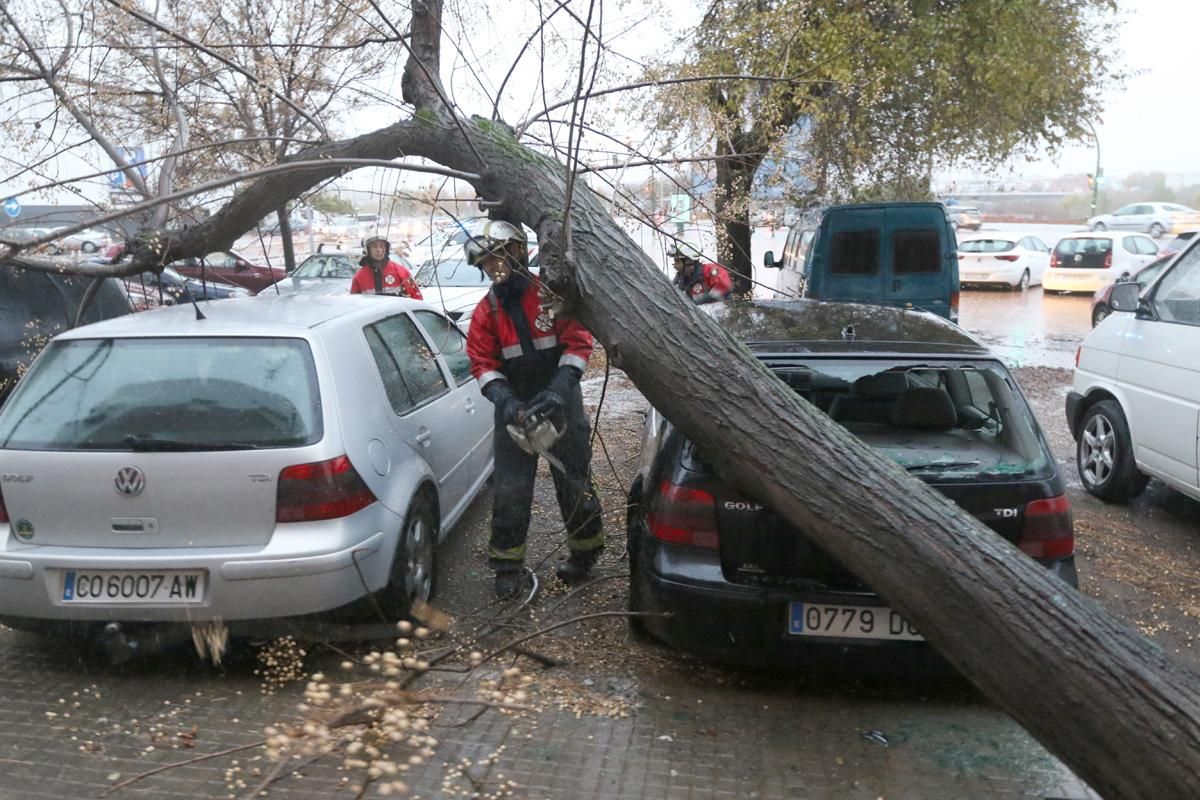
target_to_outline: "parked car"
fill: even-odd
[[[776,282],[775,297],[779,299],[797,299],[803,296],[807,278],[806,273],[807,260],[817,232],[817,227],[796,224],[792,226],[785,240],[780,260],[770,265],[781,270]]]
[[[883,455],[943,494],[1072,586],[1076,585],[1072,519],[1064,482],[1033,414],[1002,360],[962,329],[933,315],[883,307],[806,301],[759,301],[724,304],[711,312],[723,330],[742,342],[774,373],[808,402]],[[627,520],[632,610],[670,614],[637,618],[634,624],[670,645],[727,661],[759,663],[795,659],[856,646],[922,647],[920,634],[838,561],[754,496],[721,480],[710,455],[652,407],[646,416],[640,470],[629,491]],[[824,624],[829,613],[837,615],[837,627]]]
[[[492,414],[470,373],[463,335],[443,314],[417,301],[388,297],[291,296],[209,303],[201,320],[186,306],[163,308],[59,334],[0,411],[0,450],[8,476],[0,490],[0,617],[25,628],[63,620],[88,623],[226,621],[233,633],[297,615],[324,614],[372,596],[388,614],[397,615],[433,594],[436,583],[435,544],[448,533],[492,473]]]
[[[1036,236],[1014,237],[977,235],[958,240],[959,277],[961,285],[999,285],[1017,289],[1027,289],[1030,285],[1041,284],[1050,260],[1050,248]]]
[[[166,266],[160,274],[150,271],[123,278],[122,284],[135,310],[142,311],[162,305],[172,305],[179,303],[250,296],[250,292],[246,289],[210,279],[204,281],[184,277],[172,268]]]
[[[811,299],[864,303],[922,309],[957,322],[959,301],[959,277],[955,236],[942,203],[893,202],[832,206],[823,211],[813,241],[807,251],[803,267],[803,296]],[[763,264],[768,268],[781,268],[772,251],[765,252]]]
[[[0,271],[0,403],[4,400],[48,341],[57,334],[72,327],[75,323],[84,294],[91,281],[87,279],[50,273],[6,268]],[[132,308],[118,280],[105,278],[84,313],[81,322],[89,323],[131,313]]]
[[[1150,202],[1130,204],[1110,213],[1096,216],[1087,220],[1088,229],[1095,231],[1116,230],[1133,230],[1148,233],[1156,239],[1167,233],[1176,233],[1183,230],[1200,227],[1200,211],[1174,203]]]
[[[1128,279],[1104,285],[1093,294],[1091,317],[1093,328],[1097,325],[1111,313],[1111,295],[1115,286],[1125,282],[1132,282],[1143,288],[1151,282],[1161,271],[1164,266],[1171,260],[1171,256],[1164,256],[1132,272]]]
[[[87,229],[63,237],[54,243],[60,251],[77,251],[86,254],[95,253],[110,245],[111,239],[109,232],[99,229]]]
[[[947,213],[954,230],[965,229],[976,231],[982,227],[982,214],[978,207],[955,205],[947,207]]]
[[[350,256],[341,252],[326,251],[313,254],[300,263],[290,275],[265,288],[261,293],[265,295],[278,293],[282,295],[293,294],[348,294],[353,277],[359,268],[357,260],[351,260]]]
[[[212,278],[256,292],[279,279],[285,277],[285,270],[253,264],[249,259],[235,251],[226,250],[212,252],[201,258],[187,259],[175,262],[170,265],[183,275],[195,278]]]
[[[1076,443],[1076,465],[1085,490],[1104,500],[1123,503],[1141,493],[1152,476],[1192,498],[1200,501],[1200,332],[1200,246],[1195,242],[1172,260],[1144,288],[1133,282],[1115,285],[1110,300],[1113,313],[1090,332],[1078,350],[1073,389],[1066,399],[1066,417]]]
[[[1128,233],[1079,233],[1062,237],[1051,254],[1050,264],[1043,278],[1043,289],[1048,291],[1093,293],[1106,284],[1128,279],[1136,270],[1159,257],[1158,247],[1150,238],[1142,234]]]

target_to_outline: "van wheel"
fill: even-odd
[[[416,602],[428,602],[434,593],[436,581],[435,546],[437,530],[431,503],[425,494],[420,494],[413,501],[406,515],[405,523],[398,542],[387,584],[379,594],[380,604],[390,620],[406,616]]]
[[[1086,490],[1100,499],[1111,502],[1126,502],[1143,492],[1150,478],[1136,469],[1128,425],[1123,413],[1115,401],[1105,400],[1095,404],[1086,412],[1077,444],[1077,469]]]
[[[1111,313],[1110,310],[1106,304],[1100,303],[1093,312],[1092,319],[1093,328],[1101,322]]]
[[[1023,291],[1028,290],[1031,284],[1031,276],[1028,269],[1023,272],[1023,273],[1018,283],[1013,288]]]

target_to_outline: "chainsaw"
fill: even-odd
[[[549,415],[551,404],[543,402],[532,405],[523,412],[517,422],[506,426],[507,431],[522,451],[532,455],[539,455],[545,458],[548,463],[562,473],[566,471],[561,461],[549,451],[561,434],[551,421]]]

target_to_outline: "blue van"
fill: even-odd
[[[944,205],[932,202],[890,202],[833,206],[824,211],[814,233],[807,233],[799,226],[790,232],[783,260],[775,261],[772,251],[765,254],[764,267],[783,269],[785,277],[792,273],[799,273],[798,289],[804,298],[875,304],[926,310],[958,323],[959,283],[956,236]]]

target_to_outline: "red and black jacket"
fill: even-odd
[[[593,348],[593,337],[577,320],[560,317],[552,317],[540,283],[534,277],[519,295],[503,304],[493,288],[480,302],[473,313],[468,334],[467,348],[473,374],[482,389],[494,380],[507,380],[518,398],[526,401],[544,388],[559,366],[568,365],[584,371]]]
[[[408,269],[402,265],[390,260],[386,262],[378,273],[365,259],[360,268],[353,277],[350,290],[350,294],[363,293],[387,294],[423,300],[420,290]]]
[[[720,264],[696,262],[690,269],[677,273],[673,283],[685,292],[696,305],[726,300],[732,292],[732,280],[727,270]]]

